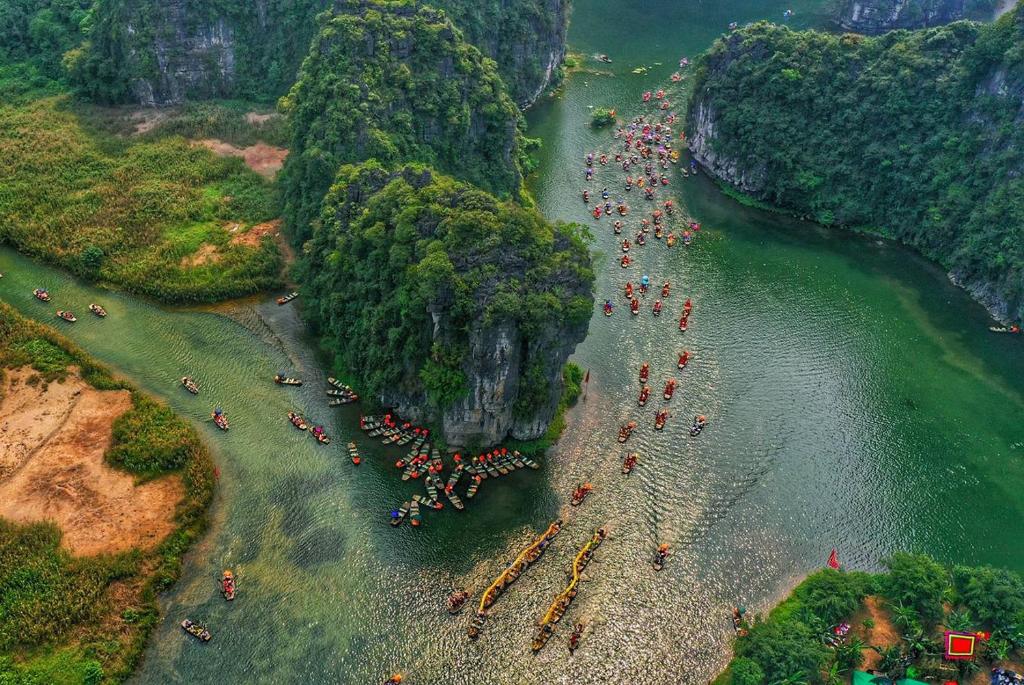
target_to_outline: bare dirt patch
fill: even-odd
[[[883,649],[891,646],[898,645],[902,642],[901,633],[893,623],[881,597],[875,596],[869,596],[865,598],[863,607],[852,620],[851,624],[869,646],[877,646]],[[882,658],[874,649],[867,648],[863,650],[864,661],[861,670],[869,670],[875,668]],[[871,618],[874,624],[872,628],[866,628],[862,625],[863,619]]]
[[[231,224],[226,227],[229,232],[237,233],[231,240],[231,245],[242,245],[252,247],[258,247],[261,241],[264,237],[269,236],[276,238],[280,235],[281,220],[278,219],[254,225],[244,232],[238,233],[241,227],[236,224]]]
[[[180,265],[184,268],[188,268],[217,263],[223,258],[215,244],[204,243],[192,254],[182,258]]]
[[[205,147],[220,156],[231,156],[243,158],[247,166],[255,172],[269,179],[273,179],[283,166],[284,161],[288,153],[288,149],[268,145],[264,143],[258,143],[244,148],[240,148],[220,140],[211,138],[196,141],[196,144]]]
[[[132,110],[128,115],[128,121],[134,125],[133,135],[141,135],[150,131],[168,119],[170,113],[164,110],[148,109]]]
[[[104,455],[111,445],[113,421],[131,407],[131,394],[127,391],[100,391],[90,387],[74,373],[61,383],[28,385],[25,381],[34,374],[30,368],[8,371],[0,408],[0,516],[19,523],[53,521],[63,532],[62,544],[77,556],[119,552],[134,548],[151,549],[173,531],[175,508],[185,495],[179,476],[168,476],[136,486],[131,475],[106,465]]]

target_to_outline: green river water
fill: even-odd
[[[1024,570],[1019,543],[1024,531],[1024,340],[989,333],[986,311],[949,284],[940,270],[893,244],[843,234],[736,205],[702,176],[673,182],[680,204],[705,226],[692,247],[670,250],[653,240],[637,254],[638,268],[675,286],[666,311],[675,312],[686,295],[696,302],[690,330],[681,338],[674,315],[630,317],[621,305],[613,318],[596,315],[574,359],[592,373],[586,400],[570,413],[567,433],[541,469],[486,483],[464,512],[427,513],[422,530],[386,526],[388,508],[420,490],[399,480],[392,464],[399,454],[357,434],[358,408],[327,409],[315,347],[304,337],[294,309],[260,300],[210,312],[163,309],[131,297],[97,290],[5,249],[0,249],[0,298],[50,324],[55,306],[84,313],[88,301],[103,301],[111,315],[104,321],[85,316],[64,331],[87,350],[201,425],[222,473],[211,532],[188,558],[182,581],[164,599],[165,615],[135,680],[147,683],[375,683],[400,670],[408,683],[706,683],[728,658],[729,609],[739,602],[763,610],[836,548],[844,565],[871,570],[892,549],[923,550],[949,562],[990,563]],[[615,60],[608,74],[576,73],[560,96],[539,104],[530,115],[530,132],[546,143],[533,191],[548,217],[584,222],[590,219],[579,197],[585,151],[610,147],[610,133],[590,130],[588,105],[613,106],[628,114],[642,91],[661,85],[682,55],[694,56],[732,21],[777,18],[792,6],[796,25],[814,24],[813,2],[708,2],[577,0],[570,42],[582,54],[607,53]],[[471,612],[452,618],[443,609],[444,598],[455,586],[480,591],[537,532],[559,515],[568,522],[549,550],[496,604],[480,642],[464,636]],[[587,571],[578,597],[545,651],[529,652],[534,623],[564,584],[573,554],[599,524],[612,532]],[[594,226],[598,299],[623,303],[616,242],[607,222]],[[684,341],[695,356],[670,407],[675,414],[662,434],[651,430],[652,415]],[[284,415],[293,407],[326,424],[335,442],[323,448],[289,426]],[[629,447],[642,453],[640,464],[628,480],[618,472],[624,452],[615,439],[617,425],[633,417],[641,424]],[[216,637],[206,646],[186,638],[176,624],[185,616],[208,623]],[[653,397],[645,410],[636,409],[637,368],[650,360]],[[217,577],[229,565],[239,576],[239,599],[226,604],[217,592]],[[570,490],[581,479],[594,482],[594,494],[579,509],[566,506]],[[570,622],[589,623],[579,650],[570,659],[565,644]],[[282,389],[269,381],[278,369],[296,373],[308,381],[302,389]],[[650,570],[650,554],[664,540],[675,553],[661,574]],[[220,434],[205,420],[214,404],[225,408],[233,429]],[[710,425],[697,440],[685,435],[690,416],[707,413]],[[343,456],[344,444],[354,437],[365,457],[356,468]],[[204,392],[193,398],[176,384],[185,373],[197,377]],[[30,296],[33,287],[49,287],[55,305],[41,305]],[[630,73],[640,63],[653,67],[646,75]]]

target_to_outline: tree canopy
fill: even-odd
[[[876,38],[803,31],[759,23],[719,39],[699,63],[688,128],[695,129],[698,104],[715,112],[714,152],[763,180],[758,197],[820,221],[879,233],[904,241],[943,264],[969,285],[982,287],[1006,303],[1008,316],[1024,317],[1024,140],[1019,118],[1024,104],[1024,23],[1019,9],[988,26],[964,21],[915,32],[897,31]]]

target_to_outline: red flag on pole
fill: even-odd
[[[829,557],[828,561],[828,565],[830,568],[838,570],[840,567],[837,556],[837,552],[835,548],[833,548]]]

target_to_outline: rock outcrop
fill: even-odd
[[[286,93],[294,81],[317,28],[316,15],[333,6],[331,0],[163,0],[106,0],[96,5],[90,39],[73,59],[73,79],[84,92],[102,101],[134,101],[144,105],[165,105],[210,98],[243,98],[269,102]],[[469,41],[495,60],[515,102],[528,106],[558,74],[564,55],[570,0],[522,0],[510,3],[497,0],[438,0],[426,4],[445,10]],[[341,11],[352,3],[347,0],[335,0],[333,5]]]
[[[719,39],[698,63],[686,125],[692,155],[711,175],[756,199],[826,224],[848,227],[897,239],[942,264],[954,282],[968,290],[1000,320],[1024,320],[1024,111],[1024,70],[1019,55],[1024,43],[1024,4],[991,24],[961,21],[930,29],[895,32],[874,38],[851,34],[836,35],[812,31],[799,32],[766,23],[755,24]]]
[[[965,17],[965,0],[845,0],[836,19],[837,23],[845,30],[871,35],[897,29],[916,29],[942,25]]]
[[[361,391],[407,418],[442,428],[449,447],[494,445],[509,436],[526,440],[541,437],[554,417],[563,387],[561,373],[566,360],[585,335],[593,305],[593,275],[587,248],[572,226],[548,223],[534,210],[509,203],[419,165],[407,165],[392,173],[374,161],[357,167],[344,166],[324,203],[322,218],[307,246],[302,267],[305,314],[335,357],[336,366],[356,377]]]
[[[285,220],[294,242],[299,245],[309,234],[310,223],[319,215],[320,203],[340,165],[375,159],[389,166],[415,160],[502,196],[518,197],[521,181],[520,112],[511,100],[492,62],[466,41],[443,12],[427,6],[381,0],[348,0],[320,17],[320,28],[294,87],[281,101],[281,109],[287,114],[294,134],[282,176],[285,200]]]

